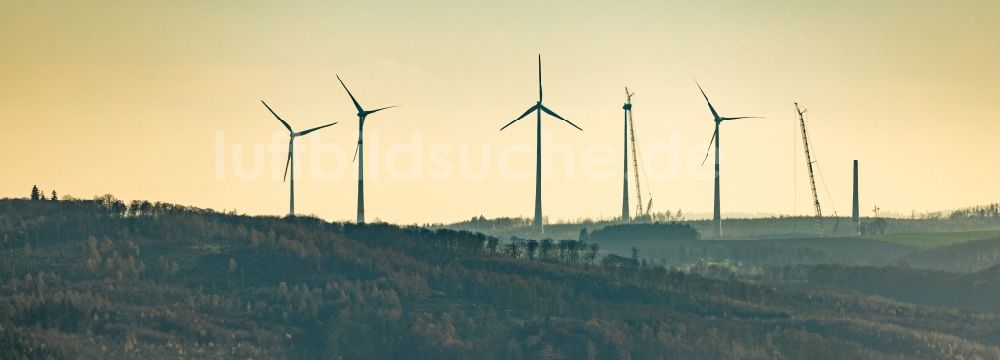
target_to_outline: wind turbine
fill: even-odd
[[[625,90],[627,101],[623,106],[624,114],[624,141],[623,154],[624,158],[623,165],[623,199],[621,220],[624,224],[630,222],[629,211],[628,180],[628,147],[629,139],[628,135],[629,131],[629,117],[631,113],[632,104],[631,103],[631,98],[634,94],[634,92],[630,93],[626,86]],[[637,214],[638,216],[642,214]]]
[[[278,116],[262,99],[261,101],[264,105],[289,132],[288,156],[286,162],[286,166],[283,181],[289,180],[289,173],[291,169],[290,184],[290,193],[289,216],[294,216],[295,212],[294,207],[294,162],[293,158],[294,144],[295,137],[303,136],[320,129],[337,124],[336,122],[321,126],[299,132],[295,132],[289,124]]]
[[[374,113],[398,106],[389,106],[368,111],[362,107],[337,74],[338,79],[351,99],[358,112],[357,115],[359,119],[359,131],[358,140],[355,153],[354,158],[358,163],[358,182],[357,219],[357,223],[365,223],[364,206],[363,164],[363,130],[366,117]]]
[[[538,58],[539,72],[539,95],[538,102],[527,110],[520,116],[502,127],[500,131],[504,129],[533,112],[536,112],[537,116],[536,128],[537,132],[536,141],[536,170],[535,195],[534,229],[539,232],[543,232],[541,200],[541,116],[542,112],[561,120],[582,131],[581,128],[557,114],[542,104],[543,93],[542,88],[541,58],[539,54]]]
[[[719,115],[704,92],[696,80],[696,84],[704,97],[711,112],[715,123],[715,130],[712,138],[709,143],[705,158],[702,163],[703,166],[711,150],[713,141],[715,145],[715,168],[714,199],[713,226],[715,229],[715,234],[718,239],[722,237],[721,215],[720,196],[720,154],[719,150],[720,146],[720,125],[723,121],[754,118],[761,118],[759,117],[723,117]]]

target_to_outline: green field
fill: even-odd
[[[981,240],[993,238],[1000,238],[1000,230],[988,230],[984,231],[945,232],[937,233],[896,234],[864,236],[860,239],[873,240],[877,240],[901,244],[915,247],[927,249],[970,241]]]

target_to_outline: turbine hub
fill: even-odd
[[[628,103],[623,106],[624,111],[625,110],[631,110],[632,106],[632,104],[628,104]]]

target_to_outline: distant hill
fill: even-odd
[[[634,246],[644,258],[664,266],[682,267],[702,261],[726,261],[739,264],[745,272],[754,267],[819,264],[870,265],[882,265],[899,264],[901,258],[919,250],[914,247],[882,241],[853,238],[808,238],[802,239],[748,240],[718,240],[668,241],[660,240],[601,242],[602,250],[612,253],[628,254]]]
[[[792,272],[800,272],[805,280],[812,284],[828,286],[881,296],[911,303],[989,312],[1000,314],[1000,304],[997,300],[1000,296],[1000,265],[996,265],[978,272],[963,274],[934,270],[899,267],[850,267],[838,265],[817,265],[802,267]]]
[[[616,224],[603,227],[593,231],[588,234],[590,240],[602,242],[629,241],[665,241],[688,240],[698,240],[700,237],[699,232],[689,225],[675,222],[663,223],[640,223]]]
[[[905,257],[905,261],[912,266],[956,272],[976,272],[994,266],[1000,262],[1000,234],[994,233],[984,233],[992,237],[980,240],[963,242],[913,253]]]
[[[762,240],[831,237],[856,237],[857,233],[848,217],[825,217],[818,223],[814,216],[782,216],[765,218],[724,218],[723,223],[725,238],[729,240]],[[923,217],[901,218],[879,218],[885,226],[883,235],[865,236],[874,239],[884,238],[888,241],[906,241],[913,234],[923,234],[915,239],[916,245],[930,247],[968,240],[963,237],[951,238],[936,238],[932,234],[1000,231],[1000,217],[952,215],[947,217],[942,213],[934,213]],[[584,219],[546,224],[544,234],[533,230],[531,218],[500,218],[488,219],[481,216],[453,224],[439,224],[434,227],[478,232],[503,238],[515,237],[540,240],[544,238],[563,239],[577,239],[582,229],[592,232],[605,227],[620,224],[617,219]],[[691,220],[675,217],[662,216],[661,222],[676,222],[689,225],[701,234],[703,239],[709,239],[714,232],[712,220],[703,219]],[[870,223],[875,219],[862,217],[862,223]],[[932,241],[923,241],[926,236],[933,236]],[[639,224],[651,222],[639,220]]]
[[[1000,358],[1000,319],[994,315],[910,305],[855,293],[800,289],[793,285],[756,285],[734,280],[713,280],[654,266],[642,261],[601,261],[587,254],[594,248],[580,242],[509,242],[477,233],[382,224],[359,225],[325,222],[317,219],[240,216],[168,204],[137,202],[125,204],[107,196],[97,201],[0,201],[0,282],[0,346],[2,358],[407,358],[504,358],[613,358],[766,359]]]

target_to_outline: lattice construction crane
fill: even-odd
[[[795,106],[799,119],[804,147],[808,172],[814,203],[815,211],[815,215],[817,219],[817,223],[822,232],[822,212],[815,180],[813,161],[811,156],[806,126],[804,119],[804,115],[807,111],[806,109],[802,109],[796,101]]]
[[[635,181],[637,202],[636,207],[636,218],[650,215],[653,200],[651,194],[647,189],[648,201],[644,210],[640,176],[641,160],[639,156],[636,138],[636,131],[634,125],[634,120],[631,101],[632,96],[636,93],[630,92],[626,87],[627,102],[625,106],[628,117],[628,121],[630,142]],[[642,177],[647,176],[643,168]]]

